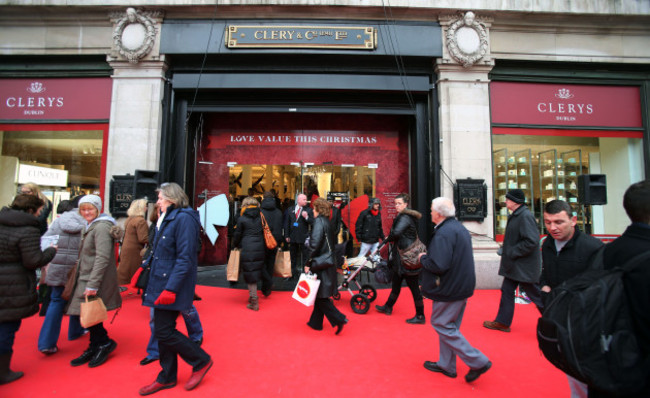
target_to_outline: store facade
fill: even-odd
[[[205,228],[203,264],[223,263],[228,244],[227,220],[240,196],[274,188],[282,202],[300,192],[345,195],[350,202],[364,196],[381,198],[386,231],[394,216],[391,197],[403,190],[414,197],[413,207],[424,214],[420,234],[430,235],[429,204],[434,196],[454,197],[458,183],[469,179],[485,185],[486,197],[472,198],[466,203],[487,203],[484,215],[463,223],[472,232],[479,287],[499,287],[497,247],[503,224],[499,200],[511,182],[498,173],[520,173],[520,168],[499,170],[500,159],[541,159],[544,166],[550,160],[552,175],[533,160],[523,176],[533,178],[526,183],[537,217],[545,199],[574,195],[567,163],[584,174],[602,172],[608,176],[608,205],[576,210],[594,234],[618,234],[626,219],[619,206],[624,185],[650,176],[648,124],[650,9],[644,2],[625,0],[614,8],[608,0],[584,2],[539,2],[532,8],[516,5],[505,11],[500,1],[484,0],[473,3],[475,9],[443,8],[400,0],[387,7],[380,1],[345,1],[319,5],[248,1],[234,5],[179,1],[101,6],[89,1],[72,10],[56,2],[47,7],[28,5],[4,6],[0,21],[0,78],[91,77],[82,67],[92,62],[96,77],[111,77],[110,108],[102,163],[107,177],[99,182],[107,204],[110,179],[143,170],[159,172],[160,181],[176,181],[186,188],[194,207],[201,209]],[[625,91],[620,97],[627,113],[587,106],[594,96],[606,98],[602,106],[612,107],[620,102],[607,99],[611,87]],[[512,105],[525,105],[513,96],[534,93],[533,109],[520,109],[521,119],[513,119]],[[218,197],[226,215],[212,218],[207,202]],[[549,85],[550,92],[532,91],[527,84]],[[498,90],[512,83],[516,88],[497,99]],[[595,114],[606,116],[591,124],[583,121]],[[558,98],[566,89],[573,99]],[[541,114],[555,116],[550,120],[538,120]],[[625,164],[626,172],[613,166]]]
[[[50,220],[56,217],[56,206],[61,201],[79,195],[91,193],[103,194],[106,171],[106,148],[108,144],[108,123],[110,116],[111,80],[107,77],[71,78],[63,77],[55,78],[34,76],[29,78],[0,79],[0,126],[1,170],[0,203],[9,204],[21,185],[29,182],[37,184],[54,205]]]

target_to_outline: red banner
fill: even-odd
[[[109,119],[111,103],[112,82],[110,78],[64,78],[36,79],[0,79],[0,120],[88,120]]]
[[[640,88],[635,86],[594,86],[566,84],[520,83],[510,82],[491,82],[490,88],[492,124],[515,124],[606,127],[625,127],[629,128],[642,127]]]

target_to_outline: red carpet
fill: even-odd
[[[350,294],[345,291],[336,306],[348,316],[350,322],[338,337],[328,324],[322,332],[313,331],[305,325],[312,310],[290,298],[291,292],[275,292],[267,299],[261,298],[259,313],[245,309],[248,291],[200,286],[197,291],[204,299],[196,303],[205,329],[204,347],[213,357],[215,365],[195,391],[187,392],[183,388],[191,369],[180,360],[178,384],[175,388],[155,393],[156,397],[216,396],[227,397],[275,396],[280,397],[363,397],[367,396],[396,397],[432,396],[449,397],[553,397],[570,395],[566,377],[545,360],[537,347],[534,328],[538,314],[532,305],[517,305],[511,334],[482,328],[482,320],[492,320],[496,313],[499,297],[499,291],[479,291],[470,299],[461,329],[471,343],[487,355],[493,363],[493,368],[470,385],[463,380],[468,368],[458,359],[458,378],[452,379],[425,370],[422,365],[425,360],[437,360],[438,337],[430,325],[408,325],[403,321],[414,314],[409,289],[404,288],[392,315],[386,316],[375,311],[374,304],[366,315],[353,314],[349,305]],[[72,367],[68,363],[87,347],[88,336],[72,342],[67,341],[67,318],[65,318],[58,353],[47,357],[37,351],[36,344],[42,318],[35,316],[24,320],[16,338],[12,368],[25,372],[25,376],[16,382],[0,387],[0,397],[82,397],[137,396],[138,389],[154,380],[159,370],[158,362],[140,367],[149,335],[148,308],[141,306],[139,296],[131,296],[124,299],[124,306],[112,325],[106,323],[109,334],[119,345],[105,364],[91,370],[88,366]],[[383,303],[389,292],[380,289],[378,302]],[[432,301],[427,300],[425,304],[428,321]]]

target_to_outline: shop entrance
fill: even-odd
[[[297,163],[289,165],[256,164],[236,165],[231,165],[229,175],[229,194],[238,204],[246,196],[261,197],[264,191],[273,191],[282,204],[282,211],[291,205],[299,193],[305,193],[310,201],[317,197],[325,197],[334,191],[338,194],[345,193],[350,201],[365,194],[371,197],[376,196],[376,168],[367,166],[343,165],[335,165],[329,162],[318,165],[311,163]]]

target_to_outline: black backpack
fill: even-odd
[[[592,270],[579,275],[563,283],[551,292],[552,297],[547,303],[542,317],[538,319],[537,334],[539,346],[545,357],[555,366],[567,374],[587,384],[594,389],[606,392],[623,394],[636,392],[645,385],[649,372],[648,365],[641,352],[634,329],[632,315],[628,306],[623,284],[623,276],[626,271],[645,264],[650,260],[650,251],[636,256],[621,266],[603,271],[602,248],[596,256]]]

